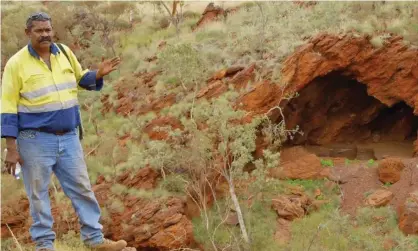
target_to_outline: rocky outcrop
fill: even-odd
[[[285,85],[262,81],[254,84],[238,98],[233,107],[248,111],[244,121],[250,121],[255,115],[268,114],[273,122],[277,123],[282,119],[279,109],[271,109],[280,106],[286,119],[286,125],[289,130],[299,127],[303,134],[298,134],[291,140],[291,144],[300,144],[304,143],[320,145],[342,142],[346,143],[358,140],[372,140],[376,142],[383,140],[403,140],[413,134],[414,126],[417,122],[416,107],[418,96],[418,87],[414,84],[418,81],[417,62],[417,50],[404,45],[399,37],[390,38],[382,48],[376,48],[369,42],[367,37],[357,37],[350,35],[336,35],[322,34],[309,40],[307,44],[299,48],[283,63],[282,78]],[[247,67],[235,66],[221,70],[208,79],[207,86],[199,90],[196,97],[209,99],[220,95],[226,91],[231,84],[238,89],[247,88],[249,83],[255,79],[255,63]],[[156,98],[149,96],[147,104],[138,107],[133,99],[135,95],[131,95],[121,89],[117,92],[123,96],[116,109],[119,113],[144,114],[150,111],[158,112],[163,108],[176,103],[176,97],[172,95]],[[140,83],[151,88],[156,82],[152,80],[155,75],[150,73],[140,77]],[[299,96],[290,100],[283,99],[284,95],[288,95],[293,92],[298,92]],[[163,123],[164,119],[160,119],[158,125],[162,126],[166,125],[173,126],[171,122]],[[166,136],[154,135],[156,139],[164,139]],[[418,153],[418,139],[415,144],[415,152]],[[367,159],[377,159],[372,156]],[[206,13],[211,12],[209,7]]]
[[[288,220],[294,220],[294,219],[303,217],[305,215],[305,211],[307,211],[307,207],[311,204],[311,202],[308,197],[304,196],[306,195],[300,196],[288,196],[280,195],[273,199],[272,200],[272,205],[273,209],[277,212],[277,215],[281,218]]]
[[[395,137],[402,140],[412,133],[414,121],[418,112],[418,50],[404,44],[400,37],[390,37],[382,48],[375,48],[366,37],[357,37],[350,35],[335,35],[321,34],[302,46],[283,63],[283,82],[288,83],[287,92],[297,91],[300,95],[286,104],[285,113],[286,121],[289,128],[300,125],[305,134],[303,139],[299,138],[299,143],[305,141],[312,143],[324,144],[334,141],[348,141],[353,138],[360,139],[371,138],[375,133],[392,137],[397,133]],[[389,108],[395,109],[396,113],[390,116],[382,115]]]
[[[418,89],[418,69],[417,65],[418,53],[417,49],[406,46],[400,37],[389,38],[381,48],[374,48],[368,38],[360,36],[320,34],[301,46],[283,63],[282,78],[284,85],[263,81],[254,84],[238,98],[233,107],[248,111],[244,121],[250,121],[255,115],[268,114],[273,122],[278,123],[282,118],[279,109],[271,109],[280,106],[286,119],[286,125],[288,129],[300,128],[304,133],[295,135],[292,144],[300,144],[304,143],[320,145],[342,142],[346,143],[358,140],[372,140],[376,142],[383,140],[403,140],[412,135],[417,119]],[[126,89],[130,80],[122,81],[117,85],[118,99],[115,109],[120,114],[144,114],[150,111],[158,112],[163,108],[176,103],[176,96],[172,94],[156,98],[151,95],[155,84],[154,78],[157,72],[151,72],[136,76],[137,83],[134,91]],[[218,71],[207,82],[207,86],[200,89],[197,95],[197,99],[217,97],[226,91],[231,84],[238,89],[248,88],[247,84],[255,80],[255,63],[247,67],[235,66]],[[204,15],[221,11],[211,4]],[[290,100],[283,99],[284,95],[289,95],[293,92],[298,92],[299,96]],[[145,105],[137,102],[145,92],[147,101]],[[102,101],[105,108],[109,106],[105,97]],[[415,153],[418,153],[418,139],[415,144]],[[135,93],[142,93],[138,97]]]
[[[317,4],[317,1],[291,1],[295,4],[302,8],[311,8]]]
[[[301,47],[290,57],[284,62],[283,73],[285,82],[291,83],[296,90],[300,90],[312,82],[315,78],[326,75],[333,71],[344,71],[345,75],[349,75],[367,86],[368,93],[387,106],[392,106],[402,100],[414,109],[414,114],[418,115],[418,87],[416,84],[418,80],[418,49],[409,47],[403,43],[401,37],[393,37],[389,39],[384,47],[377,49],[364,37],[355,37],[351,35],[343,35],[339,36],[335,35],[322,34],[312,39],[305,45]]]
[[[370,206],[377,207],[386,206],[391,200],[394,196],[392,192],[388,190],[382,189],[380,189],[374,192],[366,198],[366,204]]]
[[[418,158],[418,138],[416,141],[415,139],[414,146],[414,150],[415,156],[417,156]]]
[[[182,131],[183,127],[181,123],[178,119],[171,117],[165,116],[163,117],[159,117],[153,120],[148,124],[144,127],[144,132],[148,134],[149,138],[152,140],[164,140],[168,138],[168,132],[162,128],[165,127],[170,127],[170,130],[181,129]]]
[[[201,18],[198,21],[194,26],[192,30],[194,31],[195,30],[202,27],[206,24],[217,20],[221,18],[225,18],[227,15],[232,13],[238,10],[238,8],[237,7],[233,8],[228,8],[224,10],[224,9],[219,6],[215,6],[214,3],[209,3],[202,14]]]
[[[405,164],[400,159],[396,158],[387,158],[389,159],[385,159],[380,162],[378,168],[379,180],[384,183],[395,183],[400,180],[402,171],[405,167]]]
[[[418,235],[418,191],[414,191],[416,192],[411,193],[404,203],[400,208],[398,218],[399,216],[399,227],[403,233],[409,235],[411,234]]]
[[[185,208],[185,202],[178,198],[171,197],[166,200],[146,200],[130,198],[126,198],[125,205],[130,206],[129,210],[124,209],[124,213],[112,215],[112,221],[104,225],[108,229],[106,234],[115,239],[123,238],[132,246],[139,248],[153,248],[159,250],[170,250],[190,246],[193,242],[193,237],[192,224],[184,214]]]
[[[315,155],[307,152],[303,147],[298,146],[293,148],[284,149],[281,153],[281,164],[279,167],[270,169],[270,176],[275,178],[282,179],[315,179],[322,178],[330,176],[330,172],[329,168],[323,168],[320,159]]]
[[[392,106],[402,100],[414,109],[414,114],[418,115],[418,87],[416,84],[418,80],[418,49],[406,46],[400,37],[394,37],[389,39],[384,47],[378,49],[373,47],[366,37],[356,37],[352,35],[341,35],[321,34],[309,40],[305,45],[300,47],[289,57],[283,62],[282,75],[283,82],[287,84],[285,93],[294,92],[298,92],[312,84],[315,79],[325,76],[333,72],[339,72],[343,75],[352,78],[365,85],[368,94],[374,97],[386,106]],[[282,97],[281,93],[276,92],[275,98],[276,102],[266,100],[266,103],[260,103],[258,107],[272,108],[274,106],[278,105]],[[265,90],[266,86],[260,84],[255,87],[253,92],[257,92],[258,89]],[[251,106],[250,110],[257,114],[257,109]],[[250,94],[244,94],[245,97]],[[264,92],[259,91],[260,94]]]
[[[16,198],[17,202],[13,204],[2,204],[1,209],[1,239],[7,238],[11,238],[13,236],[8,229],[7,226],[11,228],[14,235],[20,237],[20,239],[29,239],[28,233],[29,225],[29,221],[27,220],[29,216],[29,201],[24,196],[20,198]]]
[[[291,238],[291,221],[297,218],[300,218],[307,214],[312,204],[312,200],[301,191],[295,187],[290,195],[280,195],[272,199],[272,209],[276,211],[278,218],[277,217],[276,228],[274,238],[278,243],[282,244],[286,244]]]
[[[161,103],[160,100],[151,100],[149,96],[154,93],[153,88],[157,82],[154,79],[161,71],[153,71],[151,72],[143,72],[134,74],[128,77],[121,78],[114,88],[117,94],[114,98],[116,100],[111,100],[109,95],[104,95],[101,99],[103,106],[101,110],[103,114],[113,111],[123,116],[138,114],[143,114],[154,109],[159,108],[157,104]],[[144,100],[146,101],[144,105]]]
[[[228,90],[228,85],[232,85],[238,90],[247,87],[250,81],[254,81],[256,64],[252,64],[247,67],[240,66],[238,65],[223,69],[215,73],[212,77],[207,80],[207,86],[201,89],[197,94],[197,98],[203,98],[208,99],[215,98],[221,95]]]
[[[236,106],[241,109],[243,109],[249,112],[248,117],[250,118],[254,116],[263,114],[268,112],[272,108],[280,104],[281,93],[281,89],[279,85],[268,81],[264,81],[262,82],[256,83],[251,91],[246,93],[241,96],[237,102]]]
[[[191,221],[185,216],[186,206],[186,201],[176,197],[150,199],[146,196],[140,196],[128,193],[128,189],[133,189],[145,191],[149,191],[157,186],[160,175],[153,168],[144,168],[135,172],[127,171],[117,177],[112,182],[108,182],[102,177],[98,177],[98,183],[92,188],[101,207],[106,209],[107,213],[103,215],[102,223],[105,236],[112,239],[125,239],[130,246],[145,250],[170,250],[194,246],[194,241]],[[9,232],[6,227],[6,223],[22,243],[30,241],[29,233],[30,221],[27,220],[29,216],[29,205],[26,198],[22,198],[15,206],[2,206],[2,238],[9,237]],[[52,211],[55,221],[54,229],[60,236],[71,230],[79,231],[78,219],[69,204],[58,204],[52,198]],[[112,192],[113,182],[125,186],[125,190],[116,194]],[[62,213],[68,211],[68,215]]]
[[[199,19],[194,28],[194,30],[201,27],[206,24],[214,21],[219,17],[223,17],[223,16],[225,12],[221,7],[213,5],[215,4],[213,3],[209,3],[202,14],[202,17]]]
[[[298,144],[304,143],[322,145],[341,142],[352,142],[369,139],[377,142],[383,140],[404,140],[414,133],[418,112],[418,52],[416,48],[405,45],[400,37],[393,37],[388,39],[382,48],[374,48],[367,38],[350,35],[339,35],[321,34],[309,40],[305,45],[300,47],[287,59],[283,62],[282,73],[282,85],[266,82],[256,83],[251,90],[243,94],[237,102],[237,107],[248,111],[248,118],[267,113],[273,121],[277,123],[282,120],[280,109],[271,109],[280,106],[286,119],[286,125],[288,129],[294,129],[297,125],[303,131],[304,135],[296,135],[291,143]],[[288,100],[283,99],[284,95],[288,96],[294,93],[298,93],[298,97]]]
[[[144,248],[160,250],[168,250],[185,247],[188,247],[194,243],[192,231],[192,225],[185,215],[186,200],[174,197],[170,197],[166,199],[157,198],[149,199],[127,194],[123,195],[117,195],[109,193],[112,184],[104,182],[93,188],[100,204],[108,208],[109,213],[109,217],[104,219],[103,223],[106,235],[116,239],[122,238],[126,240],[130,246],[136,247],[140,249]],[[146,190],[150,190],[156,187],[160,176],[153,168],[144,168],[133,174],[128,170],[117,178],[117,183],[125,186],[131,188]],[[123,202],[123,211],[112,211],[112,201],[117,200]]]

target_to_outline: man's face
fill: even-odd
[[[43,49],[49,48],[52,42],[52,38],[53,34],[52,27],[50,21],[34,21],[33,20],[31,29],[26,29],[26,33],[29,38],[31,41],[31,43],[34,48]]]

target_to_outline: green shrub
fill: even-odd
[[[322,166],[329,167],[333,167],[334,165],[333,160],[329,159],[330,160],[322,159],[320,161]]]
[[[172,175],[168,175],[166,179],[161,181],[159,185],[161,188],[171,193],[180,194],[185,194],[185,191],[186,187],[185,178],[180,175],[176,174],[170,174]]]
[[[186,90],[192,88],[197,85],[200,85],[200,81],[203,81],[202,76],[205,70],[206,63],[204,58],[201,55],[197,48],[189,43],[181,43],[179,44],[171,45],[167,45],[163,51],[158,55],[159,60],[158,64],[165,72],[166,76],[175,77],[178,79],[179,83],[175,84],[183,86]]]
[[[371,209],[371,208],[359,209],[356,221],[353,222],[348,215],[344,215],[335,209],[327,209],[316,212],[304,218],[295,220],[292,225],[292,239],[288,246],[293,250],[329,250],[374,250],[383,250],[383,244],[385,239],[392,239],[399,244],[395,250],[413,250],[417,248],[418,244],[415,237],[404,237],[396,225],[396,213],[388,208]]]

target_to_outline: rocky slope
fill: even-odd
[[[126,194],[119,195],[111,192],[115,182],[129,188],[149,190],[155,188],[160,176],[154,169],[145,168],[133,173],[128,170],[111,182],[104,181],[103,176],[93,188],[101,208],[106,208],[107,214],[103,216],[102,223],[104,227],[104,233],[107,238],[116,239],[124,238],[130,246],[142,250],[170,250],[183,247],[191,247],[195,245],[194,241],[191,221],[185,215],[186,202],[184,198],[173,197],[165,198],[148,199]],[[31,222],[27,220],[29,216],[29,205],[27,199],[22,197],[16,205],[3,205],[1,219],[1,238],[12,237],[6,227],[6,223],[22,243],[30,242],[29,229]],[[56,203],[55,199],[52,199],[52,211],[55,221],[54,230],[59,236],[66,233],[70,230],[79,230],[78,218],[75,214],[70,204]],[[113,203],[115,200],[120,201],[121,205]]]
[[[267,114],[275,124],[282,120],[281,110],[286,120],[286,126],[290,129],[298,125],[304,133],[295,137],[289,144],[310,144],[351,143],[357,140],[415,140],[414,152],[418,155],[418,141],[416,132],[418,128],[418,50],[406,45],[400,37],[390,37],[381,48],[374,47],[366,36],[321,34],[310,39],[283,62],[281,85],[265,80],[256,83],[247,90],[247,84],[255,80],[257,64],[233,66],[227,69],[220,69],[197,94],[198,100],[216,97],[225,92],[230,84],[240,90],[245,90],[233,106],[248,111],[247,122],[257,115]],[[417,186],[415,180],[417,159],[401,160],[408,167],[402,168],[374,168],[366,169],[359,165],[356,169],[323,168],[318,157],[297,147],[283,150],[282,165],[272,169],[270,176],[281,179],[314,179],[329,178],[341,185],[344,195],[342,210],[352,214],[359,206],[381,206],[389,204],[397,208],[400,219],[400,227],[406,234],[417,234],[416,194]],[[146,199],[124,194],[111,193],[112,184],[101,179],[93,188],[100,204],[109,209],[109,215],[103,219],[107,238],[125,238],[129,245],[146,250],[168,250],[177,248],[198,246],[194,241],[191,221],[187,216],[189,209],[185,198],[173,197],[162,199]],[[103,113],[113,110],[122,115],[141,115],[151,111],[159,116],[143,128],[153,141],[167,139],[167,134],[153,130],[158,126],[170,125],[174,128],[183,129],[179,120],[158,114],[161,109],[176,104],[176,96],[172,94],[160,97],[154,97],[155,78],[160,72],[145,72],[124,78],[115,87],[118,103],[114,107],[107,96],[102,97]],[[20,197],[16,204],[2,206],[2,238],[10,237],[6,224],[24,241],[29,240],[28,201]],[[312,202],[301,193],[287,196],[279,196],[271,202],[278,216],[278,232],[282,228],[289,228],[291,219],[304,216]],[[150,190],[156,187],[160,175],[154,169],[146,168],[131,174],[127,172],[115,178],[116,182],[130,188]],[[53,213],[56,220],[55,230],[61,234],[79,225],[70,205],[54,204]],[[371,190],[380,188],[379,174],[396,178],[390,188],[383,191],[379,190],[365,201],[362,195]],[[225,14],[223,10],[208,8],[198,26]],[[267,144],[259,137],[254,155],[259,159]],[[300,95],[292,100],[283,99],[285,95],[296,92]],[[277,233],[279,239],[284,234],[284,242],[289,239],[288,233]],[[116,199],[122,202],[119,208],[111,205]],[[284,205],[292,205],[293,211],[283,210]],[[359,157],[357,152],[352,157]]]

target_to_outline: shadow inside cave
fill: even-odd
[[[414,116],[412,108],[402,101],[390,107],[386,106],[377,99],[367,93],[367,86],[341,72],[331,72],[330,74],[315,79],[297,94],[299,95],[288,102],[284,107],[283,112],[286,119],[286,126],[289,130],[298,126],[304,135],[296,134],[294,138],[286,143],[287,146],[296,145],[305,145],[307,149],[312,151],[320,156],[339,157],[345,157],[351,159],[380,159],[386,155],[404,157],[413,157],[413,141],[417,139],[418,117]]]

